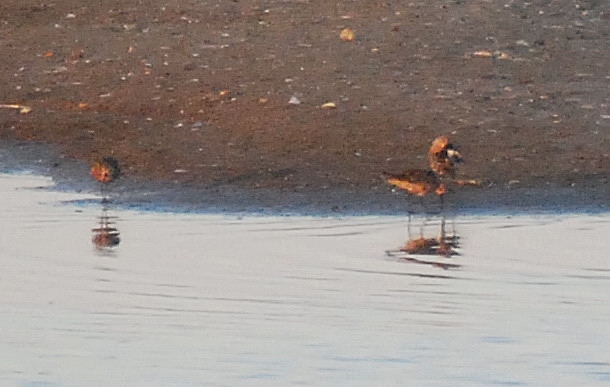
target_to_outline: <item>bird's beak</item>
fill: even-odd
[[[451,159],[456,162],[463,162],[463,159],[461,154],[455,149],[447,149],[447,156]]]

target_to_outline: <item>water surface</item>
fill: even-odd
[[[123,386],[348,385],[594,385],[610,383],[610,309],[607,304],[610,287],[610,215],[466,216],[447,220],[446,233],[457,236],[452,257],[386,251],[401,248],[409,238],[406,217],[348,217],[342,218],[238,216],[128,211],[111,207],[103,211],[98,196],[50,191],[51,180],[39,176],[2,174],[0,178],[0,261],[0,384],[26,386]],[[113,247],[96,247],[92,240],[104,227],[114,229],[121,242]],[[440,219],[435,217],[420,231],[425,238],[434,238],[440,231]],[[413,219],[411,239],[419,238],[421,218]],[[107,217],[107,226],[99,227],[100,216]]]

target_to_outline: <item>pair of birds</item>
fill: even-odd
[[[463,161],[461,155],[454,145],[450,142],[447,136],[438,136],[432,143],[428,153],[428,159],[431,170],[415,169],[410,169],[401,174],[397,174],[383,173],[388,183],[419,197],[423,197],[432,192],[441,197],[448,191],[444,182],[446,179],[455,180],[455,173],[457,164]],[[112,157],[106,157],[94,163],[90,171],[92,176],[98,181],[105,184],[113,181],[119,177],[121,173],[118,161]]]
[[[443,195],[447,192],[446,181],[455,181],[459,183],[455,178],[457,164],[463,161],[462,156],[456,148],[449,140],[448,136],[440,136],[434,139],[428,152],[429,170],[419,169],[411,169],[399,174],[383,173],[388,183],[409,193],[421,198],[433,192],[440,197],[442,202]]]

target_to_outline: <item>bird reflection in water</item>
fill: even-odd
[[[438,267],[445,269],[455,269],[461,266],[458,264],[425,258],[428,256],[447,258],[460,255],[458,250],[460,246],[459,242],[460,238],[455,231],[455,227],[452,227],[452,231],[449,235],[446,231],[446,216],[442,213],[440,221],[440,229],[437,236],[428,237],[424,236],[424,223],[422,223],[418,237],[412,239],[410,223],[411,219],[409,216],[408,239],[404,246],[399,249],[386,251],[387,256],[398,257],[401,261]]]
[[[110,215],[108,211],[108,202],[107,200],[103,202],[102,212],[99,218],[98,227],[92,229],[93,234],[92,241],[95,247],[99,251],[109,251],[119,245],[121,240],[119,230],[115,227],[115,223],[114,221],[117,217]]]

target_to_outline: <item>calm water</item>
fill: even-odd
[[[385,253],[403,247],[409,238],[406,218],[390,217],[319,218],[197,215],[126,211],[90,204],[94,197],[39,189],[52,184],[48,179],[31,175],[0,175],[0,262],[0,386],[111,386],[362,385],[600,385],[610,383],[610,215],[460,217],[446,222],[447,242],[453,257],[438,256],[439,245],[428,247],[427,254]],[[440,219],[431,219],[422,230],[420,217],[412,221],[411,240],[424,236],[429,241],[440,233]],[[96,248],[91,240],[97,235],[98,245],[121,242],[114,247]]]

